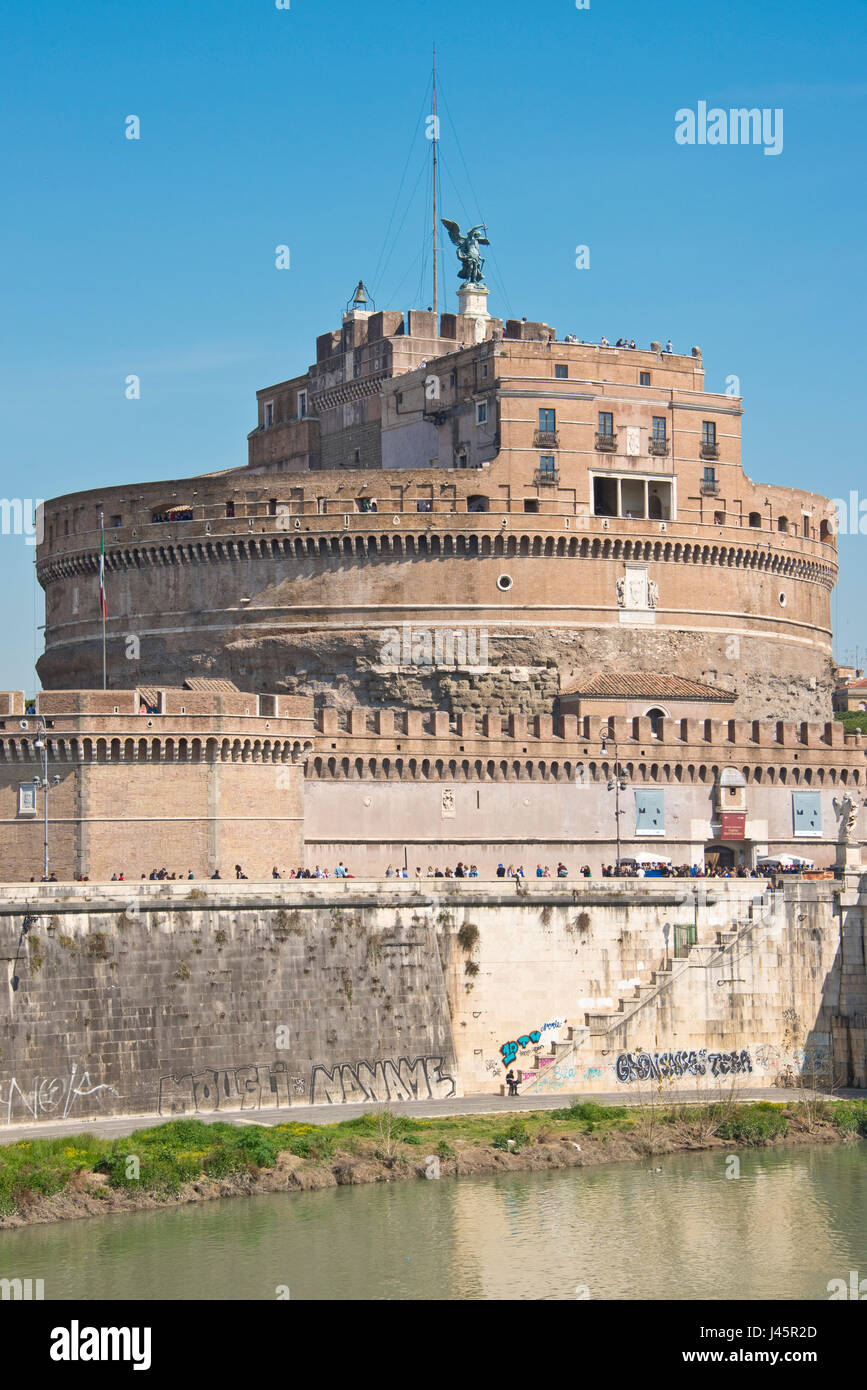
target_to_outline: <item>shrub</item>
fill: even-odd
[[[719,1137],[751,1146],[763,1146],[788,1132],[788,1119],[776,1106],[769,1102],[759,1102],[740,1111],[723,1122],[716,1131]]]
[[[457,934],[458,941],[463,951],[470,952],[474,949],[478,942],[479,938],[479,930],[477,926],[466,922],[459,930]]]
[[[524,1123],[514,1118],[506,1130],[498,1132],[492,1139],[492,1147],[499,1150],[517,1152],[531,1142],[530,1136]]]
[[[832,1115],[833,1122],[837,1127],[845,1132],[856,1133],[863,1137],[867,1138],[867,1100],[856,1100],[849,1102],[840,1102],[833,1106]]]
[[[628,1112],[626,1107],[604,1105],[593,1101],[575,1101],[567,1108],[558,1109],[551,1112],[552,1118],[572,1121],[591,1131],[596,1125],[620,1119],[626,1116]]]

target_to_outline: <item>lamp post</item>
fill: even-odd
[[[32,781],[35,788],[43,787],[44,815],[43,872],[43,880],[47,882],[49,870],[48,808],[48,797],[52,783],[49,779],[48,770],[48,734],[45,716],[37,715],[36,718],[40,726],[34,747],[41,752],[43,772],[42,778],[36,775]],[[53,785],[58,785],[62,779],[56,774],[53,779]]]
[[[613,777],[608,780],[608,791],[614,790],[615,794],[616,850],[616,859],[615,872],[619,877],[620,871],[621,845],[620,830],[620,820],[621,812],[619,802],[619,792],[626,789],[626,781],[622,779],[619,764],[618,742],[609,734],[604,725],[601,732],[601,752],[604,757],[608,753],[607,745],[609,741],[613,745],[615,757]]]

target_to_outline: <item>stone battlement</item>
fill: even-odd
[[[530,741],[536,749],[575,746],[572,751],[598,756],[603,728],[608,740],[619,745],[619,756],[633,755],[640,746],[642,756],[660,757],[675,752],[682,757],[685,748],[702,749],[704,755],[754,751],[763,754],[805,751],[867,754],[867,736],[846,733],[840,721],[823,722],[705,718],[662,719],[565,715],[538,715],[464,712],[453,716],[446,712],[419,710],[398,711],[357,707],[344,711],[328,708],[317,711],[314,726],[323,739],[338,735],[341,751],[348,751],[358,743],[405,752],[407,745],[396,740],[436,741],[438,748],[463,744],[496,745],[513,752],[515,744]]]

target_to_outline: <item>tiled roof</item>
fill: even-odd
[[[652,673],[616,673],[600,672],[587,677],[575,679],[562,690],[560,694],[578,695],[585,698],[630,698],[672,700],[678,699],[723,702],[734,702],[734,693],[704,683],[675,676]]]

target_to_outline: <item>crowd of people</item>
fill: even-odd
[[[742,866],[702,865],[685,863],[677,865],[661,862],[622,861],[618,864],[603,864],[601,870],[601,878],[623,877],[734,878],[767,878],[767,869]],[[412,873],[407,865],[388,864],[382,876],[387,879],[477,879],[481,877],[477,864],[458,861],[456,865],[443,868],[429,864],[425,871],[418,865]],[[333,870],[316,864],[313,868],[298,866],[286,873],[274,865],[270,876],[275,880],[350,878],[357,877],[341,860]],[[585,863],[574,874],[561,860],[553,870],[548,864],[537,863],[533,876],[538,879],[593,878],[591,867]],[[140,875],[140,880],[164,881],[193,880],[197,877],[192,870],[171,872],[164,866]],[[500,861],[493,876],[500,879],[525,879],[528,875],[523,865],[505,864]],[[248,876],[240,864],[235,864],[233,877],[237,880],[247,880]],[[110,882],[128,882],[124,872],[114,872]],[[220,869],[209,875],[212,880],[224,881]],[[43,876],[42,881],[58,882],[56,874],[52,871],[47,880]],[[88,875],[76,875],[76,881],[89,882]],[[377,876],[364,873],[363,877]]]
[[[631,350],[636,349],[636,340],[620,337],[614,344],[614,348],[627,348]],[[565,344],[596,346],[592,343],[585,344],[584,340],[573,334],[566,334],[563,340]],[[671,338],[662,351],[670,354],[674,351]],[[603,336],[598,345],[604,348],[612,346],[608,339]]]

